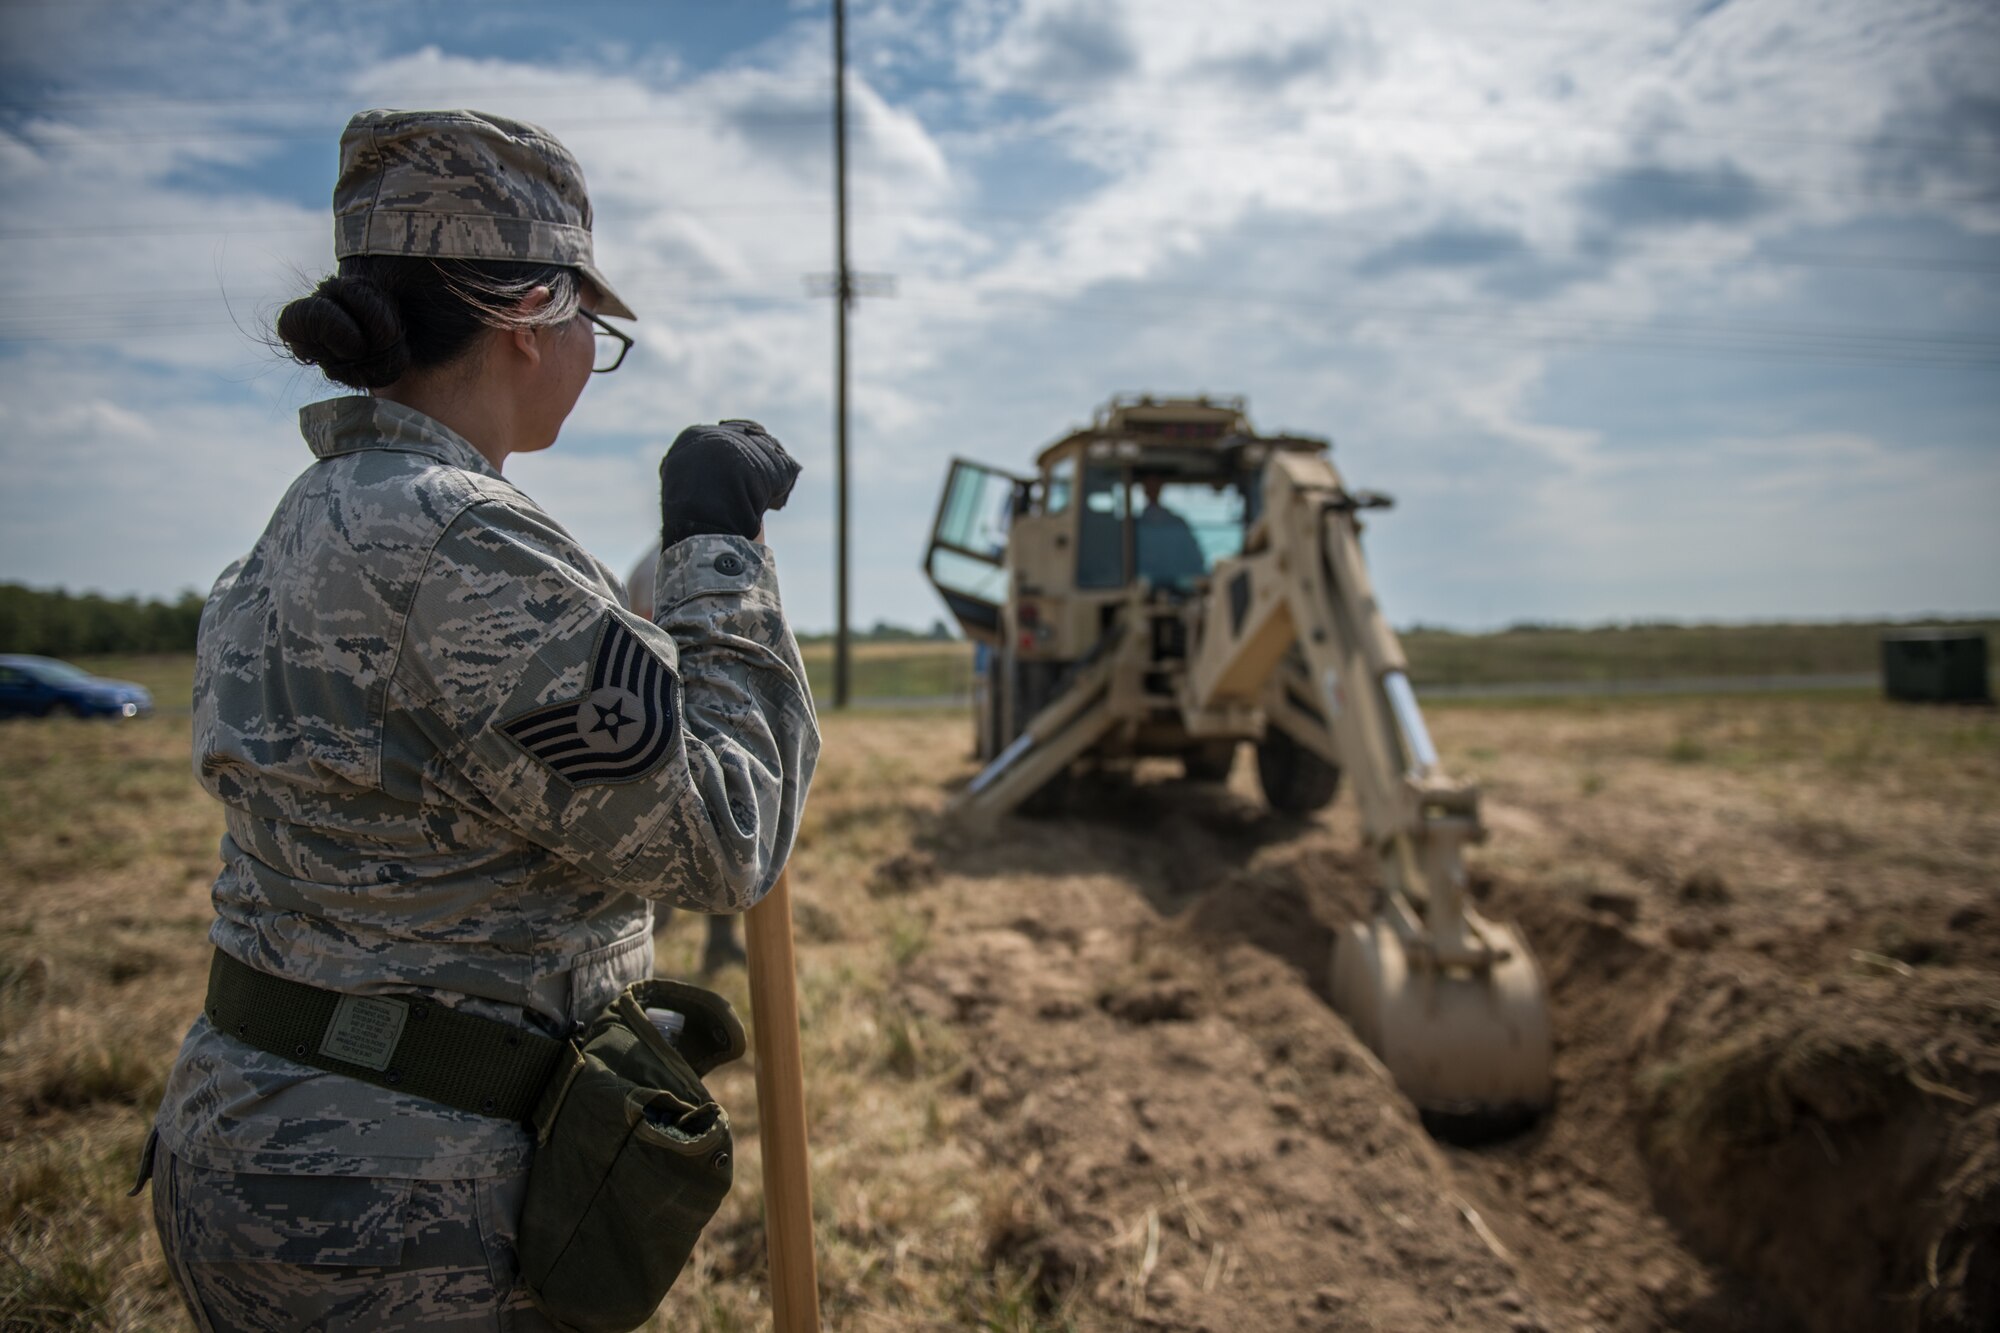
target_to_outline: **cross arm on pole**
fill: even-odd
[[[841,297],[850,305],[860,297],[894,297],[897,291],[897,278],[891,274],[849,272],[844,279],[842,275],[830,273],[808,274],[805,278],[808,294],[817,297]]]

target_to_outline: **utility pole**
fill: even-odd
[[[836,219],[836,270],[830,275],[809,275],[808,288],[814,295],[833,295],[836,307],[836,419],[835,442],[836,544],[836,617],[834,679],[834,707],[845,708],[850,698],[849,507],[848,464],[849,375],[848,332],[850,310],[859,296],[893,296],[896,284],[890,275],[853,273],[849,263],[847,231],[847,185],[844,0],[833,0],[834,64],[834,124]]]
[[[834,707],[840,709],[848,706],[850,691],[848,417],[848,315],[854,292],[847,245],[847,210],[844,0],[833,0],[836,223],[836,441],[836,624],[834,678]]]

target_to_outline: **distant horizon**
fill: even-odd
[[[1945,626],[1972,624],[2000,625],[2000,608],[1963,611],[1928,610],[1917,613],[1883,613],[1833,616],[1793,616],[1779,615],[1715,618],[1671,617],[1635,617],[1589,621],[1518,619],[1476,627],[1418,620],[1393,626],[1397,634],[1442,633],[1477,636],[1544,630],[1574,632],[1688,628],[1741,629],[1790,626],[1889,625],[1919,627],[1930,623]],[[32,592],[78,598],[97,597],[116,602],[138,601],[141,605],[171,605],[182,596],[206,597],[202,591],[188,587],[169,599],[140,593],[112,593],[97,589],[73,589],[62,586],[40,586],[0,576],[0,587],[23,587]],[[965,637],[948,613],[942,609],[919,625],[876,618],[864,626],[850,627],[850,638],[866,638],[885,627],[891,634],[907,634],[915,641],[942,641],[929,637],[932,626],[940,622],[950,631],[951,641],[965,641]],[[836,629],[794,626],[794,634],[801,642],[833,639]]]

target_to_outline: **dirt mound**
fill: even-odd
[[[1171,882],[1121,886],[1109,867],[1131,853],[1124,830],[1055,825],[1039,851],[1075,871],[978,878],[987,908],[1008,918],[941,943],[907,977],[911,1004],[977,1033],[960,1091],[978,1100],[993,1161],[1026,1164],[1037,1183],[994,1227],[993,1257],[1033,1268],[1043,1304],[1166,1328],[1396,1326],[1677,1328],[1722,1333],[1803,1325],[1816,1329],[1989,1327],[1994,1318],[2000,1169],[1989,1108],[2000,1088],[2000,997],[1989,974],[1890,965],[1803,987],[1762,951],[1738,947],[1706,917],[1729,902],[1709,886],[1681,896],[1668,923],[1576,896],[1489,883],[1490,911],[1523,927],[1549,978],[1558,1039],[1558,1108],[1527,1137],[1474,1153],[1431,1144],[1384,1072],[1325,1005],[1334,931],[1371,906],[1366,860],[1324,830],[1272,845],[1210,826],[1179,835]],[[992,850],[969,845],[945,859],[960,857],[985,865]],[[1207,873],[1213,888],[1189,898],[1180,888]]]
[[[1921,975],[1842,979],[1807,1005],[1776,1006],[1746,1029],[1731,1030],[1696,1016],[1670,1019],[1664,1041],[1678,1054],[1645,1072],[1643,1146],[1661,1199],[1672,1213],[1739,1267],[1760,1274],[1818,1329],[2000,1328],[2000,1185],[1993,1170],[1994,1102],[2000,1095],[2000,988],[1991,977]]]
[[[1335,931],[1371,910],[1373,873],[1346,805],[1306,824],[1267,815],[1249,790],[1142,781],[1136,788],[1080,790],[1067,818],[1009,826],[991,837],[928,836],[938,876],[912,889],[934,933],[898,989],[903,1002],[965,1032],[962,1092],[985,1160],[1023,1183],[990,1231],[992,1258],[1033,1272],[1042,1307],[1078,1327],[1599,1329],[1615,1332],[2000,1328],[2000,911],[1991,906],[1995,844],[1983,752],[1942,731],[1906,770],[1884,762],[1914,724],[1903,716],[1833,747],[1820,714],[1624,710],[1543,718],[1469,713],[1457,720],[1467,761],[1491,764],[1485,814],[1495,836],[1470,865],[1484,913],[1519,927],[1547,974],[1556,1040],[1556,1106],[1530,1133],[1476,1150],[1440,1146],[1326,1003]],[[1698,764],[1671,742],[1697,723],[1768,761]]]
[[[1786,1315],[1756,1286],[1692,1250],[1654,1205],[1650,1179],[1637,1148],[1633,1082],[1652,1057],[1645,1035],[1658,1029],[1662,996],[1671,990],[1672,961],[1627,931],[1624,914],[1561,904],[1522,922],[1551,981],[1558,1042],[1556,1110],[1527,1136],[1477,1151],[1440,1148],[1454,1184],[1513,1263],[1520,1287],[1556,1320],[1616,1329],[1670,1328],[1728,1333],[1786,1327]],[[1334,930],[1373,906],[1366,858],[1319,835],[1296,847],[1270,850],[1165,929],[1192,946],[1231,953],[1247,946],[1266,951],[1289,966],[1314,994],[1297,1001],[1324,1006]],[[1519,918],[1514,890],[1488,881],[1479,886],[1497,916]]]
[[[1615,916],[1542,894],[1503,885],[1498,907],[1525,928],[1549,975],[1558,1031],[1560,1106],[1540,1145],[1521,1150],[1560,1158],[1553,1180],[1593,1175],[1632,1196],[1639,1170],[1650,1197],[1693,1249],[1748,1277],[1805,1325],[1816,1330],[1968,1329],[2000,1326],[1993,1282],[2000,1266],[2000,1193],[1996,1193],[1992,1121],[2000,1089],[2000,977],[1970,969],[1917,969],[1850,949],[1846,972],[1804,980],[1772,962],[1769,950],[1717,948],[1711,930],[1698,948],[1674,947],[1689,935],[1682,915],[1649,937]],[[1667,1281],[1659,1295],[1683,1301],[1675,1326],[1689,1326],[1716,1301],[1689,1301]]]
[[[991,1228],[991,1258],[1033,1271],[1037,1303],[1082,1327],[1223,1330],[1351,1327],[1532,1330],[1577,1325],[1568,1312],[1540,1308],[1453,1179],[1453,1171],[1381,1068],[1304,980],[1330,949],[1333,905],[1298,887],[1348,863],[1325,848],[1256,850],[1260,834],[1216,827],[1181,836],[1171,884],[1131,885],[1098,873],[1100,860],[1127,856],[1120,831],[1063,824],[1049,827],[1039,843],[1072,858],[1068,873],[991,875],[1003,844],[961,846],[945,857],[938,921],[953,923],[906,971],[900,993],[918,1013],[961,1029],[968,1058],[956,1091],[975,1101],[978,1145],[994,1167],[1020,1171],[1023,1186]],[[1199,871],[1212,887],[1178,918],[1163,918],[1157,901]],[[955,863],[979,868],[971,877],[951,874]]]
[[[1339,849],[1320,839],[1296,846],[1273,848],[1254,859],[1249,869],[1226,875],[1221,883],[1197,899],[1173,925],[1181,940],[1210,949],[1236,943],[1248,945],[1288,964],[1321,998],[1331,995],[1331,965],[1336,932],[1343,923],[1363,918],[1374,900],[1366,858],[1358,852]]]

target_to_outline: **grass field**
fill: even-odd
[[[161,717],[134,723],[29,722],[0,726],[0,1042],[6,1058],[0,1072],[0,1327],[145,1329],[180,1326],[143,1205],[123,1193],[174,1046],[199,1001],[219,813],[189,775],[185,718]],[[1055,1329],[1069,1317],[1035,1313],[1027,1272],[992,1262],[995,1239],[1033,1193],[1032,1182],[971,1152],[960,1122],[979,1108],[952,1091],[966,1055],[959,1033],[915,1014],[897,999],[898,980],[950,924],[907,896],[902,867],[920,866],[964,738],[955,714],[832,717],[795,871],[822,1272],[833,1327]],[[1855,787],[1870,794],[1868,835],[1913,856],[1894,797],[1937,781],[1991,791],[2000,738],[1991,715],[1898,710],[1873,700],[1742,700],[1453,711],[1438,727],[1447,755],[1505,800],[1580,800],[1611,811],[1628,791],[1651,807],[1658,782],[1764,784],[1819,837],[1832,818],[1813,793]],[[744,1153],[737,1188],[654,1328],[751,1329],[762,1323],[760,1185],[755,1152]],[[741,1065],[714,1080],[747,1142],[755,1133],[754,1084]],[[660,939],[660,971],[684,975],[693,967],[700,933],[684,922]],[[134,662],[127,674],[165,686],[183,664]],[[747,1008],[741,973],[729,973],[721,987]],[[1502,852],[1534,844],[1503,837]]]
[[[1651,626],[1591,629],[1523,628],[1482,635],[1419,628],[1401,635],[1417,685],[1474,685],[1534,682],[1665,680],[1705,677],[1864,674],[1880,670],[1880,635],[1894,625],[1859,623]],[[1990,656],[1999,622],[1983,621],[1960,626],[1987,636]]]
[[[59,720],[0,724],[0,1284],[0,1328],[184,1328],[160,1263],[145,1203],[124,1193],[176,1043],[200,1001],[220,813],[190,775],[186,717],[166,716],[119,724]],[[983,1102],[963,1091],[971,1037],[910,1003],[921,963],[966,929],[946,891],[1004,914],[1011,881],[938,833],[949,782],[967,772],[965,724],[955,712],[833,715],[793,869],[821,1272],[829,1327],[890,1330],[1111,1328],[1123,1323],[1071,1303],[1051,1306],[1009,1246],[1022,1217],[1040,1208],[1035,1166],[982,1151]],[[1527,876],[1573,860],[1557,821],[1570,808],[1656,816],[1666,789],[1708,803],[1647,838],[1689,827],[1729,831],[1734,811],[1769,803],[1803,844],[1883,849],[1883,865],[1924,864],[1930,873],[1974,874],[1971,834],[1914,812],[1991,797],[2000,738],[1991,712],[1897,709],[1870,698],[1687,700],[1451,710],[1436,727],[1447,757],[1495,794],[1499,870]],[[653,1327],[731,1333],[765,1326],[760,1164],[744,1151],[735,1190]],[[753,1076],[741,1063],[711,1081],[748,1145],[757,1133]],[[187,687],[185,658],[93,663],[169,694]],[[684,920],[660,937],[655,964],[664,975],[690,974],[701,934]],[[1604,851],[1589,873],[1611,883],[1644,860]],[[747,1011],[742,973],[730,972],[717,984]],[[1350,838],[1344,804],[1334,826],[1298,836]],[[1053,837],[1090,840],[1089,827],[1056,825]],[[948,854],[968,863],[938,880]]]
[[[1528,683],[1592,683],[1724,677],[1855,675],[1879,671],[1881,633],[1892,626],[1870,623],[1659,626],[1596,629],[1526,628],[1479,635],[1418,628],[1401,635],[1418,686],[1483,686]],[[971,648],[965,643],[856,644],[853,662],[855,698],[931,698],[968,693],[971,683]],[[805,660],[816,697],[831,696],[832,645],[816,642],[805,646]],[[1987,635],[1990,655],[2000,621],[1964,625]]]
[[[972,687],[972,647],[965,642],[912,642],[862,643],[852,645],[850,662],[852,696],[858,699],[934,699],[969,694]],[[830,700],[833,693],[833,644],[827,641],[814,641],[801,646],[810,685],[816,699]]]
[[[0,1181],[0,1329],[157,1329],[186,1327],[161,1265],[145,1201],[124,1196],[173,1052],[201,1001],[220,810],[192,780],[185,716],[113,724],[62,719],[0,724]],[[836,1328],[857,1309],[906,1311],[896,1328],[1027,1327],[1016,1275],[994,1273],[982,1250],[996,1186],[950,1131],[957,1111],[940,1100],[953,1046],[890,998],[888,980],[922,945],[924,924],[894,902],[872,898],[863,888],[881,858],[909,845],[919,808],[884,810],[880,791],[929,782],[918,759],[850,724],[836,723],[803,830],[795,886],[818,1195],[821,1271]],[[762,1299],[761,1169],[754,1150],[740,1157],[735,1188],[695,1263],[651,1328],[735,1331],[758,1326]],[[757,1134],[754,1082],[745,1062],[710,1079],[747,1145]],[[703,933],[684,920],[660,937],[655,965],[662,975],[693,976]],[[187,678],[184,661],[135,659],[94,664],[163,689]],[[747,1015],[744,974],[730,971],[716,985]],[[897,1261],[885,1264],[881,1236],[891,1236]],[[934,713],[935,727],[955,729],[956,719]]]
[[[172,1052],[200,1000],[220,814],[190,775],[187,719],[188,657],[92,659],[90,669],[148,685],[164,712],[129,724],[53,721],[0,724],[0,1328],[182,1328],[143,1203],[123,1196]],[[873,1329],[1118,1327],[1065,1304],[1053,1309],[1007,1241],[1039,1195],[1031,1171],[977,1150],[982,1103],[959,1092],[972,1052],[964,1032],[911,1006],[913,969],[963,927],[928,885],[951,844],[938,833],[948,782],[966,772],[966,723],[957,710],[828,715],[826,745],[794,868],[821,1267],[830,1326]],[[1901,709],[1858,691],[1815,697],[1497,702],[1441,710],[1433,726],[1448,761],[1488,791],[1496,837],[1485,863],[1504,875],[1574,895],[1646,893],[1646,877],[1711,856],[1737,877],[1791,886],[1827,883],[1914,902],[1927,878],[1970,883],[1990,866],[2000,724],[1991,710]],[[1489,637],[1409,635],[1457,672],[1570,672],[1569,679],[1728,673],[1730,661],[1768,672],[1867,670],[1875,639],[1867,626],[1755,630],[1526,631]],[[760,1165],[745,1151],[734,1192],[653,1328],[744,1331],[764,1325]],[[934,697],[964,690],[964,645],[866,644],[856,651],[856,697]],[[1906,939],[1939,930],[1893,908],[1858,939],[1863,950],[1910,957]],[[754,1081],[742,1064],[712,1081],[747,1144],[756,1134]],[[684,921],[660,937],[655,965],[665,975],[691,972],[701,933]],[[1009,880],[981,873],[952,892],[1005,895]],[[1709,853],[1689,850],[1737,834],[1747,811],[1759,836]],[[747,1010],[742,974],[731,972],[718,985]],[[1770,938],[1818,938],[1816,928],[1790,924]],[[830,655],[818,644],[807,655],[817,683]],[[1346,803],[1327,836],[1350,841]],[[1739,932],[1758,943],[1756,915],[1746,906]]]

